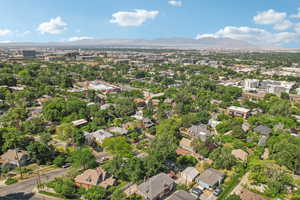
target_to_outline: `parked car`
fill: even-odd
[[[215,196],[219,196],[222,192],[222,188],[221,187],[217,187],[214,191],[213,193]]]
[[[199,197],[203,192],[203,190],[198,187],[195,187],[191,189],[190,192],[192,194],[196,196],[197,197]]]
[[[67,163],[63,165],[62,168],[66,168],[70,167],[70,163]]]

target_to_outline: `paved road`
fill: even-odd
[[[40,195],[36,195],[32,192],[37,183],[37,179],[38,178],[34,177],[23,181],[21,181],[15,184],[2,187],[0,187],[0,200],[7,200],[5,199],[14,200],[18,199],[23,200],[44,200],[42,199],[52,200],[51,198],[47,198],[43,197]],[[58,169],[41,175],[41,181],[43,182],[54,179],[56,177],[62,176],[63,175],[67,173],[68,169]]]

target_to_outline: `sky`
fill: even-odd
[[[200,39],[209,37],[218,38],[229,38],[247,41],[255,44],[272,45],[295,48],[300,47],[300,0],[0,0],[0,42],[57,42],[74,41],[97,38],[165,38],[180,37]]]

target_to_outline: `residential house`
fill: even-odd
[[[86,132],[84,133],[85,139],[88,144],[90,144],[94,142],[101,144],[103,143],[104,139],[109,138],[114,136],[109,132],[106,131],[102,129],[100,130],[98,130],[94,132]]]
[[[122,188],[123,193],[128,197],[133,195],[137,193],[137,189],[138,185],[136,184],[130,183],[126,185]]]
[[[234,149],[236,150],[232,150],[232,152],[231,152],[234,157],[238,159],[243,161],[243,162],[247,160],[248,156],[248,153],[241,149]]]
[[[42,97],[36,100],[39,105],[42,105],[46,102],[51,98],[51,96],[45,95],[42,96]]]
[[[201,139],[202,141],[206,141],[209,136],[211,136],[211,132],[208,128],[207,125],[203,124],[199,124],[201,125],[194,125],[190,128],[188,132],[189,136],[192,136],[190,137]]]
[[[192,146],[192,140],[190,140],[186,138],[182,138],[179,144],[180,147],[191,152],[194,152],[194,148]]]
[[[93,155],[95,156],[97,162],[99,163],[103,163],[105,161],[114,159],[113,158],[113,156],[106,152],[99,152],[93,151]]]
[[[27,164],[29,160],[29,155],[26,151],[14,149],[11,149],[9,150],[0,156],[0,163],[3,163],[1,164],[10,168],[18,167],[19,166],[23,166]]]
[[[70,122],[76,127],[80,127],[85,125],[89,122],[88,121],[84,119],[79,119],[81,120],[77,120]]]
[[[260,158],[263,160],[267,160],[269,157],[270,153],[268,148],[265,148],[264,151],[264,153],[262,154]]]
[[[175,185],[174,180],[164,173],[160,173],[160,174],[154,176],[145,182],[139,185],[138,184],[137,193],[140,195],[145,199],[150,200],[158,200],[167,195],[173,190]]]
[[[208,125],[209,125],[213,128],[215,129],[217,125],[221,123],[221,122],[212,118],[211,118],[208,123]]]
[[[208,169],[207,169],[202,173],[200,175],[196,180],[197,183],[204,189],[213,189],[222,183],[223,179],[225,178],[225,174],[222,173],[217,170],[210,168]]]
[[[106,110],[110,108],[111,106],[114,107],[114,105],[112,104],[106,103],[108,104],[104,104],[100,106],[100,110]]]
[[[141,110],[137,111],[136,112],[132,117],[138,120],[143,120],[143,111]]]
[[[164,101],[165,104],[170,104],[171,105],[173,103],[173,99],[169,98],[166,98]]]
[[[197,196],[196,198],[195,196],[191,194],[186,191],[182,190],[179,190],[175,192],[165,200],[197,200]]]
[[[128,132],[128,130],[122,127],[112,127],[108,129],[109,132],[114,133],[118,135],[126,135]]]
[[[155,125],[153,121],[152,120],[148,118],[144,118],[142,121],[142,127],[145,128],[149,128]]]
[[[76,186],[85,188],[87,189],[93,186],[97,186],[97,185],[102,187],[107,188],[114,185],[115,181],[112,177],[108,178],[107,175],[107,174],[102,168],[99,168],[95,169],[89,169],[85,171],[81,174],[75,177],[74,181],[75,181]]]
[[[229,106],[231,107],[227,108],[227,112],[228,114],[233,116],[236,117],[243,117],[244,119],[248,119],[247,118],[250,114],[250,109],[240,107],[234,106]]]
[[[270,133],[271,134],[272,131],[273,130],[268,127],[263,125],[260,125],[258,126],[253,129],[254,131],[254,132],[258,133],[263,136],[269,137]]]
[[[242,95],[243,98],[251,100],[260,100],[264,99],[264,98],[266,94],[267,93],[261,92],[257,93],[243,92]]]
[[[186,184],[187,185],[189,185],[193,183],[198,175],[199,175],[199,171],[196,168],[192,167],[187,167],[185,170],[180,173],[180,176],[182,180],[182,182]]]
[[[139,107],[143,107],[146,106],[146,101],[142,98],[135,98],[134,100],[135,104]]]
[[[258,142],[258,146],[263,147],[265,147],[266,146],[268,137],[264,135],[262,135],[259,140]]]
[[[243,122],[242,126],[242,130],[245,132],[246,132],[250,129],[251,125],[247,122]]]
[[[29,114],[28,113],[29,119],[35,118],[40,116],[42,112],[42,106],[37,106],[39,107],[34,107],[28,108]]]

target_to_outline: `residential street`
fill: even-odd
[[[32,178],[28,179],[9,186],[0,187],[0,200],[4,199],[3,200],[7,199],[12,200],[19,199],[23,200],[27,199],[34,200],[40,200],[45,199],[54,200],[54,198],[46,198],[39,195],[36,195],[32,193],[32,191],[36,185],[37,181],[37,180],[36,176]],[[54,179],[56,177],[58,177],[63,175],[67,173],[68,169],[58,169],[41,175],[41,180],[42,182]]]

